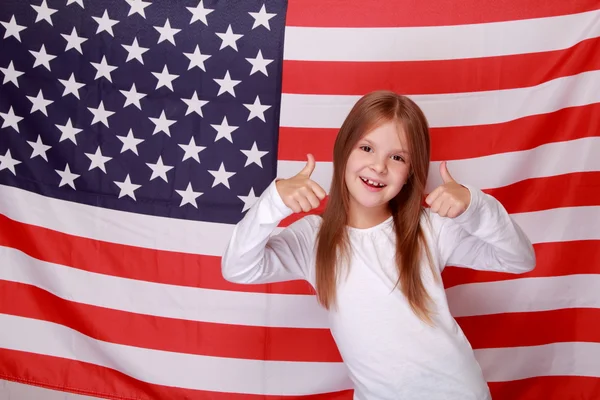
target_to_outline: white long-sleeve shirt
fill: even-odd
[[[530,271],[535,267],[535,255],[531,243],[497,200],[479,190],[467,185],[471,195],[471,202],[463,214],[453,219],[442,217],[428,210],[421,221],[435,264],[434,272],[423,263],[422,272],[424,285],[435,304],[434,328],[425,324],[413,314],[405,297],[395,285],[398,276],[395,264],[395,234],[391,217],[377,226],[365,229],[348,228],[352,254],[348,277],[341,281],[337,289],[337,309],[328,313],[331,332],[354,385],[354,399],[359,400],[486,400],[492,397],[470,344],[450,313],[440,274],[446,264],[478,269],[518,273]],[[315,215],[305,216],[273,236],[273,231],[281,220],[294,212],[283,203],[273,182],[237,225],[222,260],[222,273],[226,280],[239,283],[262,283],[301,279],[315,285],[316,235],[323,219]]]

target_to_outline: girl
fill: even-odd
[[[443,162],[439,169],[444,184],[438,187],[423,200],[429,164],[430,146],[427,120],[419,107],[408,98],[388,91],[378,91],[362,97],[354,106],[341,127],[334,146],[332,184],[324,214],[304,216],[274,236],[273,231],[282,220],[293,213],[312,211],[326,196],[325,191],[310,178],[315,166],[314,158],[309,154],[306,166],[294,177],[274,181],[237,225],[222,260],[222,274],[228,281],[247,284],[302,279],[311,283],[322,306],[329,310],[331,332],[349,372],[356,400],[394,399],[490,400],[490,392],[470,345],[450,313],[440,273],[447,264],[479,269],[518,273],[528,272],[536,266],[532,244],[496,199],[473,187],[456,183]]]

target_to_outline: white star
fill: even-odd
[[[228,46],[238,52],[236,41],[243,37],[243,34],[235,34],[233,33],[231,25],[229,25],[227,31],[224,33],[220,33],[216,32],[216,34],[222,41],[221,45],[219,50],[221,50]]]
[[[123,182],[115,181],[113,182],[120,188],[120,192],[118,198],[120,198],[126,195],[130,197],[134,200],[136,200],[134,192],[142,186],[140,185],[134,184],[131,182],[129,174],[128,174]]]
[[[203,117],[202,108],[204,105],[208,104],[208,101],[201,100],[199,99],[196,91],[194,91],[193,95],[191,98],[187,99],[182,98],[182,101],[186,103],[188,107],[186,112],[186,116],[193,112],[194,112]]]
[[[134,38],[134,39],[131,45],[126,45],[122,44],[123,47],[127,50],[128,54],[126,61],[127,62],[133,59],[137,59],[142,65],[144,64],[143,57],[142,59],[143,54],[149,50],[149,48],[140,47],[137,42],[137,38]]]
[[[105,31],[114,37],[114,34],[112,28],[115,25],[120,21],[116,20],[113,20],[109,18],[108,13],[106,8],[102,17],[92,17],[96,22],[98,24],[98,28],[97,29],[96,34],[98,34],[103,31]]]
[[[0,112],[0,117],[2,117],[4,121],[1,127],[1,128],[10,127],[14,128],[18,133],[20,133],[19,131],[18,124],[23,118],[24,117],[16,116],[13,110],[12,105],[7,113],[4,113]]]
[[[15,166],[21,163],[21,161],[12,158],[10,150],[8,148],[4,156],[0,155],[0,171],[5,170],[3,169],[8,169],[16,176]]]
[[[82,7],[80,8],[84,8],[84,5],[83,0],[67,0],[67,4],[65,5],[68,5],[76,3]]]
[[[106,169],[104,164],[112,159],[112,157],[103,156],[100,148],[99,145],[95,153],[84,153],[90,160],[91,161],[90,165],[89,170],[90,171],[95,168],[99,168],[100,169],[105,173],[106,173]]]
[[[108,118],[114,114],[116,112],[109,111],[104,109],[103,101],[100,101],[98,108],[87,107],[90,112],[94,115],[93,121],[91,122],[91,126],[92,125],[98,122],[102,122],[108,129],[109,127]]]
[[[196,21],[200,21],[208,26],[207,16],[215,10],[213,9],[204,8],[203,4],[203,0],[200,0],[198,6],[194,7],[186,7],[192,14],[192,16],[189,25]]]
[[[36,23],[42,20],[44,20],[48,22],[52,27],[53,25],[52,20],[51,18],[52,14],[56,13],[59,10],[49,8],[46,2],[46,0],[43,0],[41,6],[31,5],[33,7],[37,14],[35,22]]]
[[[173,90],[172,81],[178,78],[179,76],[180,75],[173,74],[169,74],[169,72],[166,64],[165,64],[162,72],[158,73],[156,72],[152,72],[152,73],[158,80],[157,85],[155,89],[157,89],[163,86],[164,86],[168,87],[172,92]]]
[[[249,75],[252,75],[259,71],[268,77],[267,66],[275,60],[271,59],[264,59],[261,50],[259,50],[256,58],[245,58],[252,65],[252,69]]]
[[[82,131],[82,129],[77,128],[73,127],[70,117],[65,125],[61,125],[55,124],[55,125],[61,132],[61,138],[60,136],[59,142],[61,142],[67,139],[71,140],[77,146],[76,135]]]
[[[148,94],[137,92],[135,85],[135,83],[133,83],[131,88],[129,91],[123,90],[119,90],[126,98],[123,108],[131,104],[136,106],[137,108],[141,110],[141,107],[140,100],[146,96]]]
[[[161,41],[167,40],[173,44],[175,46],[175,42],[174,35],[180,32],[181,30],[182,29],[171,28],[170,23],[168,17],[165,24],[163,27],[155,26],[154,27],[160,34],[157,44],[163,42]]]
[[[48,116],[47,112],[46,107],[54,102],[55,101],[47,100],[43,97],[43,95],[41,88],[36,97],[30,96],[26,96],[32,103],[32,107],[30,113],[31,114],[32,114],[36,111],[41,111],[44,115]]]
[[[244,166],[245,167],[253,163],[257,164],[259,167],[263,168],[261,159],[264,155],[268,154],[268,151],[262,151],[258,150],[256,142],[254,142],[251,149],[249,150],[240,150],[247,158],[246,162]]]
[[[190,61],[189,63],[188,70],[192,69],[194,67],[198,67],[204,71],[206,72],[206,71],[204,63],[207,59],[211,57],[211,55],[202,54],[200,51],[198,44],[196,47],[194,53],[183,53]]]
[[[102,61],[99,63],[90,62],[94,67],[97,71],[95,76],[95,80],[101,77],[105,77],[106,79],[112,83],[111,72],[117,69],[119,67],[115,66],[109,65],[106,60],[106,56],[103,56]]]
[[[144,19],[146,18],[144,9],[152,4],[150,2],[146,2],[139,0],[126,0],[129,5],[130,5],[130,9],[128,15],[129,16],[130,16],[135,13],[137,13],[143,17]]]
[[[75,80],[74,74],[73,72],[68,80],[59,79],[60,83],[62,83],[65,87],[65,89],[62,96],[64,97],[68,94],[72,94],[78,99],[80,99],[79,92],[80,89],[86,85],[81,83],[80,83]]]
[[[216,171],[212,170],[208,170],[209,174],[210,172],[214,177],[215,178],[213,182],[212,187],[214,187],[219,184],[222,184],[228,188],[230,188],[228,179],[229,180],[233,175],[237,174],[234,172],[228,172],[226,171],[223,163],[222,162],[218,170]]]
[[[65,34],[61,34],[61,35],[67,42],[66,46],[64,51],[66,52],[70,49],[75,49],[80,53],[83,55],[83,50],[82,52],[81,44],[88,40],[87,38],[77,36],[76,28],[75,28],[74,26],[70,35]]]
[[[166,118],[164,110],[163,110],[159,118],[155,118],[149,117],[150,120],[155,124],[155,128],[153,132],[153,135],[161,131],[166,133],[169,137],[171,136],[169,127],[177,121],[175,120],[169,120]]]
[[[230,126],[228,123],[226,116],[225,116],[222,123],[220,125],[212,124],[211,125],[216,131],[217,129],[217,135],[215,139],[216,143],[219,139],[224,138],[228,140],[232,143],[233,143],[232,136],[231,138],[231,133],[238,129],[238,126]]]
[[[269,20],[277,15],[276,13],[267,13],[264,3],[259,12],[249,12],[249,14],[255,19],[252,29],[262,25],[263,26],[269,30],[270,30],[270,25]]]
[[[226,71],[226,73],[223,79],[214,79],[215,82],[220,86],[219,91],[217,95],[218,96],[226,92],[230,93],[234,98],[235,96],[235,86],[242,82],[240,81],[242,80],[232,80],[230,76],[229,71]]]
[[[67,162],[65,169],[62,171],[58,170],[54,170],[60,175],[61,179],[61,180],[59,184],[59,188],[67,184],[73,188],[74,190],[75,188],[74,180],[78,178],[80,175],[72,173],[68,164]]]
[[[259,197],[256,196],[254,192],[253,188],[251,188],[249,194],[246,196],[238,196],[238,198],[242,200],[244,202],[244,206],[242,212],[242,213],[249,209],[255,204]]]
[[[134,154],[139,155],[138,153],[137,146],[138,145],[144,141],[143,139],[138,139],[133,136],[133,133],[131,128],[127,136],[117,136],[117,137],[123,144],[121,151],[121,153],[123,153],[128,150],[132,151]]]
[[[190,140],[189,144],[185,145],[186,144],[179,144],[179,146],[183,149],[185,153],[184,153],[182,161],[184,161],[190,158],[194,159],[195,160],[200,164],[199,153],[200,152],[207,148],[204,146],[200,146],[196,145],[194,137],[193,136]]]
[[[186,204],[190,204],[196,208],[198,208],[197,206],[196,199],[204,193],[200,192],[194,192],[192,188],[191,181],[187,186],[186,190],[175,190],[182,198],[182,200],[180,206],[181,207]]]
[[[52,71],[51,70],[49,62],[55,58],[57,56],[46,53],[45,46],[46,45],[42,44],[39,52],[37,52],[30,50],[28,51],[35,57],[35,61],[33,67],[34,68],[40,65],[44,65],[48,70],[48,71]]]
[[[263,121],[264,122],[266,122],[264,114],[266,110],[267,110],[272,106],[268,105],[261,105],[260,101],[258,94],[257,96],[254,103],[252,104],[242,104],[250,111],[247,122],[256,117],[257,117]]]
[[[44,158],[47,162],[48,160],[46,153],[51,147],[51,146],[46,145],[42,142],[41,135],[38,135],[37,141],[35,142],[31,141],[27,141],[33,149],[32,153],[30,158],[33,158],[37,156],[42,156],[40,157]]]
[[[16,21],[15,16],[13,15],[8,23],[6,22],[0,21],[0,23],[4,26],[5,30],[4,39],[9,38],[7,37],[11,36],[15,37],[20,43],[21,39],[20,36],[20,32],[27,28],[26,26],[22,26],[17,24]]]
[[[152,174],[149,180],[151,181],[157,177],[161,177],[164,181],[168,183],[167,172],[172,169],[173,169],[173,166],[164,165],[162,160],[162,156],[159,156],[156,164],[148,163],[145,164],[152,169]]]
[[[8,83],[6,82],[12,82],[18,89],[19,85],[18,82],[18,78],[24,74],[24,72],[15,70],[14,66],[13,65],[13,61],[11,61],[8,66],[7,68],[1,68],[0,66],[0,72],[1,70],[4,75],[3,85],[4,84]]]

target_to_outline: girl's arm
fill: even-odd
[[[308,279],[313,256],[314,238],[318,228],[317,224],[318,218],[314,216],[302,218],[275,235],[272,235],[279,222],[294,212],[286,205],[277,191],[275,180],[263,193],[257,201],[244,217],[235,227],[230,241],[222,258],[222,274],[225,279],[232,282],[248,284],[253,283],[266,283],[280,281],[302,279]]]
[[[295,222],[276,235],[272,235],[279,222],[294,212],[308,212],[317,207],[326,196],[326,192],[317,184],[309,178],[315,169],[315,158],[309,153],[306,166],[297,174],[291,178],[273,181],[256,203],[236,226],[222,260],[222,273],[225,279],[239,283],[263,283],[287,280],[304,279],[312,282],[311,275],[316,234],[320,224],[320,218],[316,216],[307,216]]]
[[[461,266],[481,270],[487,270],[514,273],[524,273],[535,269],[536,257],[532,244],[521,228],[512,219],[501,203],[491,196],[477,189],[463,184],[469,191],[471,196],[471,200],[466,210],[456,218],[445,218],[431,212],[431,218],[438,236],[438,242],[442,265],[450,265]]]

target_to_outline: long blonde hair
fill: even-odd
[[[333,176],[328,201],[322,216],[323,222],[317,236],[316,267],[316,291],[319,302],[328,309],[336,303],[336,286],[343,260],[349,260],[349,241],[346,228],[349,210],[349,194],[344,178],[347,160],[354,147],[362,136],[382,123],[391,121],[402,124],[406,133],[411,162],[411,169],[407,182],[397,196],[388,203],[393,219],[396,236],[396,264],[398,272],[400,288],[416,315],[426,322],[430,322],[429,296],[422,281],[420,263],[423,248],[432,266],[431,255],[424,244],[425,238],[419,222],[423,210],[422,201],[429,169],[430,147],[429,127],[426,119],[420,108],[410,98],[388,91],[376,91],[363,96],[353,107],[339,130],[334,146],[333,157]]]

